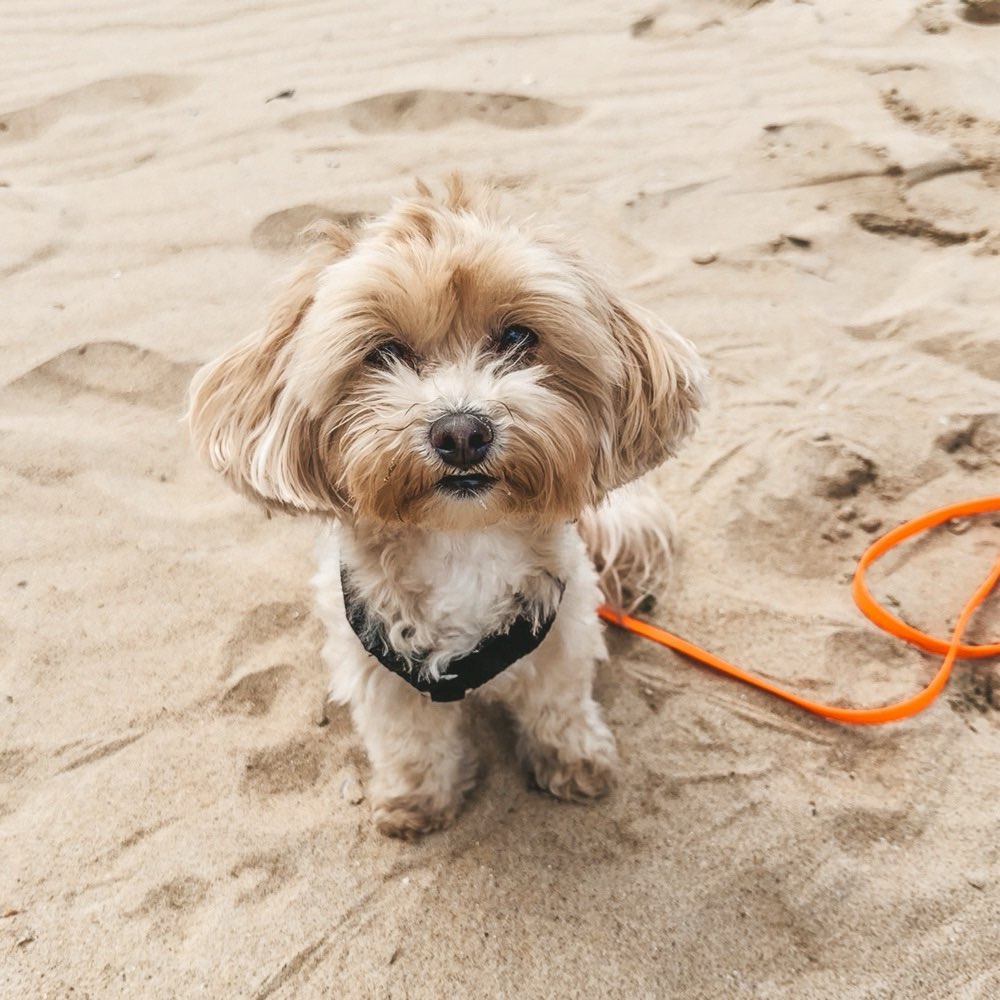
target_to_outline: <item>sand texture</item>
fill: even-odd
[[[1000,22],[997,4],[936,0],[689,0],[650,7],[602,2],[452,4],[110,0],[5,0],[0,11],[0,992],[4,998],[607,997],[982,1000],[1000,997],[1000,688],[995,660],[963,665],[933,708],[904,724],[859,730],[827,724],[634,638],[616,635],[597,690],[622,752],[620,788],[597,807],[561,805],[527,788],[502,717],[476,710],[486,773],[455,828],[411,846],[381,839],[369,824],[365,758],[343,710],[320,725],[325,676],[309,584],[316,524],[264,514],[233,494],[192,455],[181,419],[191,372],[257,326],[306,222],[380,211],[418,175],[433,181],[456,169],[503,187],[525,210],[557,221],[618,274],[623,288],[698,343],[713,372],[712,401],[696,438],[658,477],[676,510],[683,543],[674,584],[652,613],[658,622],[814,697],[875,705],[916,690],[938,663],[873,631],[852,607],[846,580],[876,532],[948,501],[997,491],[1000,480]],[[943,633],[1000,543],[996,517],[946,529],[884,561],[872,587],[907,619]],[[997,601],[975,623],[972,640],[1000,636]]]

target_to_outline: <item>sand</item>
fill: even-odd
[[[500,184],[524,210],[558,220],[619,275],[623,288],[696,341],[713,370],[713,398],[696,439],[658,478],[677,511],[683,544],[674,583],[653,612],[656,621],[814,697],[877,705],[926,683],[937,661],[875,633],[852,607],[846,582],[861,551],[880,529],[949,501],[996,491],[1000,473],[1000,15],[990,3],[706,0],[664,4],[378,4],[8,0],[0,14],[0,496],[0,994],[6,997],[367,997],[986,998],[1000,996],[1000,689],[995,661],[961,665],[945,695],[920,717],[892,726],[857,730],[829,724],[620,634],[597,690],[622,749],[620,788],[594,808],[561,805],[527,788],[502,717],[477,711],[486,774],[455,828],[413,845],[380,839],[368,821],[367,764],[343,710],[321,725],[325,677],[309,585],[317,524],[263,514],[234,495],[192,456],[181,418],[191,372],[256,326],[304,222],[380,210],[418,174],[432,181],[455,169]],[[952,527],[886,560],[872,584],[907,620],[944,632],[1000,541],[990,517]],[[976,621],[973,639],[1000,635],[997,602]]]

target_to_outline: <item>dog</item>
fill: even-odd
[[[618,297],[601,273],[563,238],[542,225],[512,223],[496,191],[451,178],[438,194],[421,183],[381,217],[351,226],[320,223],[301,265],[275,304],[268,325],[195,374],[188,418],[197,449],[234,488],[269,509],[319,515],[330,527],[318,553],[317,604],[329,634],[323,652],[331,672],[328,700],[347,705],[372,767],[369,796],[379,832],[411,838],[450,825],[476,778],[477,764],[463,722],[462,702],[467,695],[504,703],[517,726],[517,752],[536,785],[559,799],[586,801],[603,797],[613,785],[617,748],[591,691],[596,662],[607,656],[596,608],[602,600],[627,608],[660,584],[669,556],[670,512],[642,476],[665,461],[693,430],[705,392],[706,370],[692,345],[650,314]]]

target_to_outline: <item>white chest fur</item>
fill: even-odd
[[[387,636],[395,650],[404,656],[426,657],[425,668],[432,677],[451,659],[468,653],[487,635],[500,629],[522,611],[524,600],[538,604],[543,615],[558,604],[561,592],[559,583],[578,561],[582,547],[572,525],[561,525],[543,532],[506,526],[474,531],[454,532],[396,529],[365,530],[363,526],[341,526],[334,530],[338,551],[326,550],[321,554],[324,564],[333,558],[343,561],[359,599],[385,623]]]

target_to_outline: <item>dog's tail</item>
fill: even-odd
[[[657,598],[666,587],[670,570],[675,523],[672,510],[647,479],[642,479],[611,493],[601,505],[586,510],[578,520],[577,527],[599,575],[599,584],[606,603],[617,610],[632,611],[648,597]]]

